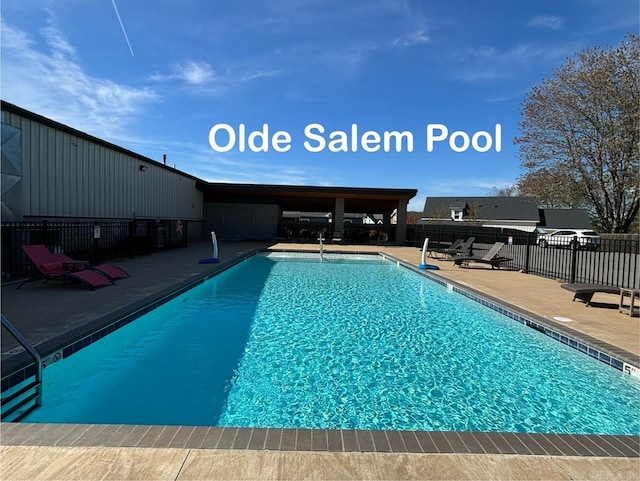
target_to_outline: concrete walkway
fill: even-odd
[[[158,479],[175,480],[198,479],[568,479],[628,480],[640,478],[640,462],[639,458],[447,454],[347,453],[151,448],[32,446],[27,441],[21,446],[0,446],[1,466],[0,479]],[[116,262],[133,276],[119,281],[115,285],[91,291],[82,286],[32,282],[17,290],[10,284],[2,288],[2,311],[33,344],[42,344],[94,320],[211,269],[210,265],[198,264],[196,260],[211,256],[210,244],[202,245]],[[464,269],[454,267],[449,261],[429,261],[442,267],[433,273],[498,298],[557,323],[554,317],[570,318],[572,322],[563,324],[638,356],[640,352],[640,335],[639,320],[618,312],[616,296],[596,295],[597,306],[589,308],[578,302],[571,302],[571,293],[562,289],[556,281],[516,272],[498,271],[483,266]],[[416,266],[420,262],[420,250],[411,247],[329,246],[329,250],[382,251]],[[220,245],[220,259],[225,262],[268,244],[257,243],[229,243]],[[3,361],[16,346],[3,331],[2,342]],[[269,246],[274,249],[317,249],[317,245],[282,244]],[[12,427],[4,424],[2,430]]]
[[[530,456],[426,454],[336,453],[166,449],[132,448],[79,448],[16,446],[1,446],[2,464],[0,477],[3,481],[62,480],[163,480],[171,481],[202,480],[516,480],[571,480],[632,481],[640,478],[640,464],[638,459]]]

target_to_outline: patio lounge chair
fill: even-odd
[[[453,258],[455,266],[467,266],[471,262],[490,264],[493,270],[494,267],[500,268],[500,264],[513,260],[510,258],[497,255],[504,245],[504,242],[496,242],[487,252],[484,256],[480,257],[474,256],[457,256]]]
[[[65,268],[63,262],[59,260],[36,265],[39,271],[45,279],[45,283],[50,280],[55,279],[60,279],[64,281],[72,280],[76,280],[81,282],[94,291],[98,287],[114,284],[111,280],[97,272],[90,269],[84,269],[77,271],[72,271]],[[27,279],[17,286],[18,289],[25,283],[33,279]]]
[[[111,280],[116,280],[131,277],[127,272],[120,268],[114,265],[110,264],[99,264],[101,265],[91,267],[92,270],[97,271]]]
[[[55,262],[61,262],[67,271],[77,271],[85,269],[88,267],[88,261],[81,261],[72,259],[61,253],[51,253],[44,244],[39,244],[37,245],[28,245],[22,246],[22,249],[32,262],[37,266],[44,264]]]
[[[78,280],[93,288],[105,285],[113,284],[113,280],[126,277],[131,277],[123,270],[110,264],[103,264],[90,269],[88,261],[81,261],[72,259],[64,254],[60,253],[51,253],[44,244],[23,246],[21,247],[25,253],[37,268],[40,274],[45,277],[45,282],[51,279],[61,279],[65,280],[74,279]],[[25,283],[34,279],[31,278],[26,280],[16,287],[19,288]]]
[[[91,270],[97,271],[111,280],[116,280],[131,277],[126,271],[112,264],[101,264],[99,265],[90,267]],[[63,262],[65,268],[75,271],[85,269],[88,267],[88,261],[78,261],[70,258],[64,254],[58,253],[50,253],[52,258]]]
[[[465,240],[457,239],[450,247],[441,249],[429,249],[431,258],[438,258],[433,254],[439,254],[442,256],[439,258],[446,257],[452,258],[455,256],[470,256],[470,250],[474,241],[475,241],[475,237],[470,237]]]
[[[428,253],[429,257],[435,257],[434,254],[445,254],[450,251],[455,251],[464,241],[464,239],[459,238],[454,241],[449,247],[443,248],[434,248],[428,249]]]
[[[590,306],[594,294],[599,292],[602,293],[620,294],[620,288],[618,287],[608,286],[600,284],[578,283],[563,283],[561,287],[574,293],[573,301],[578,300],[585,302],[586,306]]]

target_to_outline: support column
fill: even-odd
[[[397,223],[396,227],[395,244],[398,245],[406,245],[407,219],[407,211],[408,201],[404,200],[399,200],[398,205],[396,219]]]
[[[333,219],[333,232],[338,234],[341,239],[344,234],[344,198],[336,198],[335,203]]]

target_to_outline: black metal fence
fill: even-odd
[[[472,254],[481,256],[496,242],[506,243],[499,254],[513,259],[503,267],[568,282],[592,283],[627,288],[640,288],[640,235],[614,236],[602,236],[596,246],[590,244],[582,245],[576,237],[558,245],[544,247],[538,244],[538,235],[515,230],[495,229],[470,226],[427,225],[409,225],[407,232],[408,244],[422,247],[425,238],[429,238],[429,246],[436,246],[446,247],[459,238],[475,237]]]
[[[355,224],[345,223],[342,229],[336,229],[332,224],[324,223],[296,222],[287,222],[278,224],[277,239],[283,241],[306,243],[317,243],[318,236],[321,232],[325,239],[332,240],[334,232],[338,233],[343,244],[376,244],[381,233],[385,233],[389,241],[395,241],[395,225],[369,224]]]
[[[129,220],[61,222],[44,220],[36,222],[27,221],[19,222],[2,222],[2,279],[7,280],[24,277],[30,274],[35,267],[21,249],[23,245],[43,244],[52,252],[61,252],[74,259],[90,261],[92,264],[141,255],[147,255],[156,250],[186,247],[189,239],[201,239],[201,223],[172,220]]]

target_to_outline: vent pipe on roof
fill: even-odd
[[[167,163],[167,155],[165,154],[163,154],[163,164],[166,165]]]

